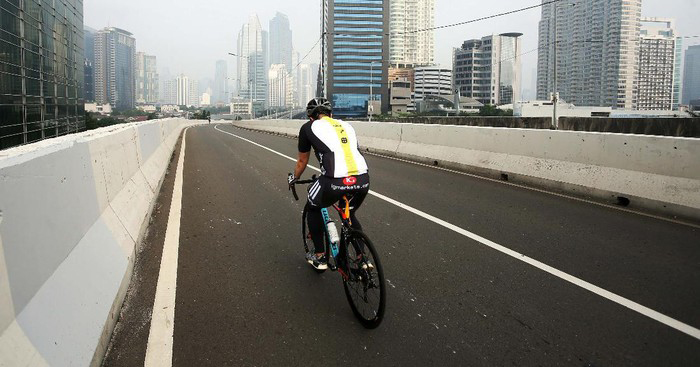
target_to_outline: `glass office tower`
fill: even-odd
[[[389,105],[388,92],[389,42],[389,0],[326,0],[323,7],[322,20],[324,35],[324,64],[321,74],[322,82],[327,98],[332,102],[335,116],[343,118],[367,117],[369,100],[381,101],[381,113],[387,113]]]
[[[0,29],[0,149],[28,143],[85,129],[84,108],[84,79],[83,0],[54,0],[49,2],[38,0],[7,0],[0,2],[1,19]]]
[[[493,35],[465,41],[460,49],[453,49],[453,74],[454,88],[459,90],[462,97],[469,97],[477,100],[484,105],[498,105],[511,104],[520,100],[521,78],[521,59],[520,55],[521,43],[520,38],[522,33],[504,33],[499,35]]]

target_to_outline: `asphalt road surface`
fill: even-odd
[[[368,155],[372,190],[404,205],[399,207],[377,196],[369,196],[358,213],[365,230],[378,247],[388,284],[387,313],[380,328],[366,331],[355,319],[348,305],[338,273],[316,274],[303,260],[299,220],[304,201],[295,202],[286,186],[286,176],[295,163],[259,145],[296,158],[296,140],[237,128],[227,124],[213,124],[189,129],[186,136],[172,354],[173,366],[482,366],[666,366],[700,366],[700,340],[691,334],[700,327],[700,229],[695,227],[429,167]],[[176,148],[146,239],[138,253],[135,274],[104,364],[108,366],[142,366],[146,354],[154,299],[180,147]],[[406,205],[485,239],[477,241],[408,210]],[[485,245],[484,241],[504,247],[503,252]],[[527,256],[522,258],[503,253],[511,250]],[[610,300],[610,294],[624,301]]]

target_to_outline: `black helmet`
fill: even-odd
[[[311,117],[315,119],[321,114],[330,115],[332,112],[332,107],[330,102],[326,98],[320,97],[316,97],[308,102],[306,109],[307,113],[307,116]]]

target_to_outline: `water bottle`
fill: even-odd
[[[330,240],[331,243],[335,244],[339,243],[339,237],[337,229],[333,221],[329,221],[326,225]]]

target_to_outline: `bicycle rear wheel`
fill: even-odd
[[[344,290],[353,312],[365,328],[372,329],[378,327],[383,320],[386,302],[386,296],[385,281],[382,266],[374,246],[369,238],[361,231],[352,230],[349,236],[349,242],[346,247],[346,263],[344,267],[347,271],[347,277],[343,279]]]
[[[308,211],[307,207],[305,204],[302,214],[302,236],[304,251],[304,257],[312,249],[316,249],[311,238],[310,233],[308,227],[307,217]],[[318,273],[324,273],[326,270],[313,269]]]

